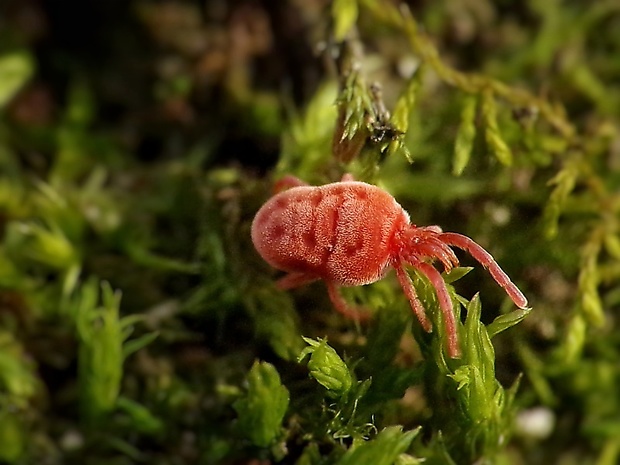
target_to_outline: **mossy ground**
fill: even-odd
[[[620,89],[620,7],[617,1],[445,1],[397,3],[389,0],[281,1],[8,1],[0,3],[0,462],[12,464],[401,464],[616,464],[620,458]],[[345,171],[388,190],[408,210],[414,223],[467,234],[488,249],[529,298],[532,310],[516,310],[486,272],[462,253],[463,266],[445,276],[458,313],[462,358],[445,357],[444,333],[433,288],[413,271],[411,276],[436,328],[430,335],[422,331],[393,275],[373,285],[345,290],[345,297],[376,311],[372,322],[361,327],[335,313],[320,282],[285,293],[273,285],[279,274],[260,259],[250,241],[250,222],[280,176],[290,173],[314,184],[337,181]]]

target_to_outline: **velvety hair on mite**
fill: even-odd
[[[374,185],[356,181],[349,175],[345,175],[342,181],[321,186],[310,186],[295,177],[287,176],[276,184],[276,194],[263,205],[254,218],[251,235],[254,246],[265,261],[275,268],[287,272],[277,283],[281,289],[289,289],[317,280],[324,280],[334,307],[345,316],[359,320],[367,318],[368,310],[350,306],[339,292],[339,287],[369,284],[382,278],[390,268],[394,268],[398,279],[419,322],[426,331],[432,331],[432,326],[405,266],[409,265],[427,277],[435,289],[447,331],[447,353],[452,358],[460,356],[457,330],[452,301],[441,274],[431,263],[436,260],[440,262],[446,271],[458,266],[460,262],[451,247],[463,249],[484,266],[519,308],[527,308],[527,299],[487,251],[471,239],[458,233],[444,232],[437,226],[418,227],[412,224],[407,213],[390,194]]]

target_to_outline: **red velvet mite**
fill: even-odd
[[[364,319],[367,311],[350,306],[340,294],[338,287],[364,285],[380,280],[390,268],[394,268],[398,279],[421,326],[429,332],[433,329],[404,266],[410,265],[427,277],[435,289],[446,326],[448,355],[453,358],[460,355],[453,305],[442,276],[430,263],[438,259],[446,272],[458,266],[459,262],[451,246],[463,249],[484,266],[519,309],[527,307],[527,299],[486,250],[469,238],[457,233],[443,232],[439,226],[418,227],[412,224],[407,213],[389,193],[373,185],[356,181],[348,174],[341,181],[321,186],[310,186],[290,175],[281,180],[276,187],[289,189],[279,192],[267,201],[255,216],[252,226],[252,240],[259,254],[273,267],[288,272],[276,284],[282,289],[289,289],[317,280],[324,280],[334,308],[349,318]]]

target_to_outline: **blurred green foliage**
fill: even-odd
[[[616,464],[620,458],[620,330],[620,8],[618,2],[532,1],[400,2],[389,0],[284,1],[38,2],[0,2],[0,462],[11,464],[355,464]],[[373,320],[361,326],[334,312],[321,282],[284,292],[273,285],[278,276],[255,252],[250,239],[251,220],[282,175],[294,175],[313,185],[337,181],[347,172],[390,191],[420,226],[433,224],[468,235],[485,246],[526,294],[533,309],[516,310],[482,268],[463,266],[442,274],[455,307],[462,357],[450,360],[445,353],[446,335],[435,291],[425,277],[410,273],[435,329],[427,334],[419,325],[393,276],[364,287],[343,289],[344,298],[373,310]]]
[[[243,435],[249,438],[252,444],[264,448],[269,447],[280,434],[281,425],[289,403],[289,393],[286,387],[281,384],[280,376],[274,366],[265,362],[255,362],[248,375],[248,391],[246,395],[236,401],[233,405],[238,415],[238,427]]]

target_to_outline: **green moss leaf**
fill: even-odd
[[[75,316],[80,343],[79,354],[79,372],[82,401],[82,413],[92,424],[114,409],[119,392],[123,371],[122,367],[123,361],[122,347],[123,337],[119,317],[120,293],[115,293],[108,283],[99,284],[97,280],[93,278],[86,283],[80,290],[73,312]],[[99,307],[99,286],[102,291],[101,302]]]
[[[482,113],[485,124],[485,139],[489,148],[490,148],[495,156],[503,165],[508,166],[512,165],[512,153],[502,136],[499,129],[497,118],[497,110],[495,97],[491,91],[485,91],[482,95]]]
[[[238,415],[238,430],[255,445],[259,447],[270,447],[281,433],[283,419],[289,404],[289,393],[286,387],[281,384],[280,376],[274,366],[266,362],[260,362],[256,361],[252,367],[247,378],[248,386],[246,395],[235,402],[233,406]]]
[[[334,37],[336,41],[341,42],[348,36],[349,32],[354,26],[357,20],[358,14],[358,7],[357,0],[335,0],[332,4],[332,13],[334,20]]]
[[[449,284],[453,283],[460,279],[466,275],[475,268],[471,267],[464,267],[460,266],[452,269],[447,273],[442,273],[442,277],[443,276],[446,283]]]
[[[61,229],[54,225],[47,227],[32,221],[12,222],[8,225],[6,235],[6,245],[12,256],[21,261],[27,260],[57,270],[65,270],[78,263],[80,259],[78,250]]]
[[[158,336],[158,332],[150,332],[126,342],[123,346],[123,357],[126,358],[132,354],[140,350],[153,342]]]
[[[393,114],[390,121],[399,132],[406,133],[409,128],[409,122],[411,113],[414,109],[419,91],[421,86],[422,75],[425,74],[419,69],[408,82],[404,90],[397,100],[393,110]]]
[[[374,439],[358,444],[354,444],[335,465],[392,465],[397,462],[399,455],[407,451],[413,440],[419,432],[420,428],[411,431],[403,432],[401,426],[393,426],[383,429]]]
[[[380,312],[374,320],[373,325],[370,331],[365,349],[365,354],[364,361],[369,365],[376,369],[381,369],[387,367],[393,360],[399,349],[400,341],[410,319],[411,312],[409,308],[405,310],[401,308],[387,308]]]
[[[253,319],[258,337],[268,342],[271,347],[278,356],[286,360],[294,360],[304,347],[298,326],[298,318],[290,295],[277,290],[272,286],[264,284],[263,287],[253,288],[244,293],[243,299]]]
[[[282,147],[279,160],[275,172],[275,177],[280,178],[288,174],[293,174],[304,180],[317,180],[317,174],[331,158],[331,147],[335,121],[337,117],[337,108],[334,104],[338,95],[338,87],[336,81],[326,81],[319,87],[306,106],[303,114],[293,115],[289,125],[282,137]]]
[[[25,51],[16,51],[0,56],[0,109],[4,107],[30,78],[34,72],[34,62],[31,55]]]
[[[0,330],[0,399],[6,395],[11,403],[17,406],[25,406],[29,399],[36,395],[39,390],[39,381],[35,374],[36,367],[30,360],[23,347],[13,334],[5,330]]]
[[[486,327],[489,337],[492,338],[497,334],[519,323],[529,314],[531,310],[529,307],[525,309],[518,309],[507,314],[498,316],[495,320]]]
[[[454,150],[453,169],[453,174],[458,176],[462,174],[470,159],[473,147],[476,131],[475,121],[477,100],[476,95],[467,95],[464,99],[461,114],[461,120],[456,137]]]
[[[165,428],[163,421],[155,416],[148,408],[126,397],[119,397],[117,403],[118,409],[125,412],[130,418],[132,422],[132,428],[138,431],[153,435],[163,432]]]
[[[605,321],[605,317],[603,307],[598,288],[600,283],[599,262],[599,258],[603,247],[604,240],[604,236],[600,228],[593,231],[589,239],[583,247],[581,251],[582,258],[579,276],[580,308],[589,323],[596,326],[601,327]]]
[[[620,236],[610,233],[605,236],[604,242],[606,251],[613,257],[617,260],[620,260]]]
[[[559,358],[567,365],[572,365],[580,360],[586,340],[587,324],[583,315],[576,313],[571,319],[568,325],[561,345],[558,349]]]
[[[578,156],[573,156],[565,162],[563,167],[549,182],[554,188],[545,207],[543,218],[544,229],[546,238],[553,238],[557,236],[558,232],[558,221],[567,200],[570,194],[574,189],[577,181],[581,173],[581,162]]]
[[[21,463],[17,461],[24,455],[28,441],[28,436],[21,419],[17,413],[2,409],[0,412],[0,461],[8,464]]]
[[[125,340],[131,333],[129,325],[140,319],[136,314],[124,318],[120,317],[121,292],[115,290],[106,282],[99,282],[96,278],[92,277],[69,297],[66,310],[74,319],[79,341],[78,363],[82,416],[91,427],[107,420],[106,415],[116,409],[123,376],[123,365],[126,355],[143,347],[154,339],[154,335],[148,334],[131,341],[126,348],[124,344]]]
[[[350,389],[353,384],[353,377],[348,367],[332,347],[329,346],[325,340],[316,341],[308,338],[302,338],[310,346],[305,348],[299,356],[298,361],[301,362],[307,355],[311,355],[307,366],[310,370],[310,375],[333,395],[339,397],[345,395]]]

